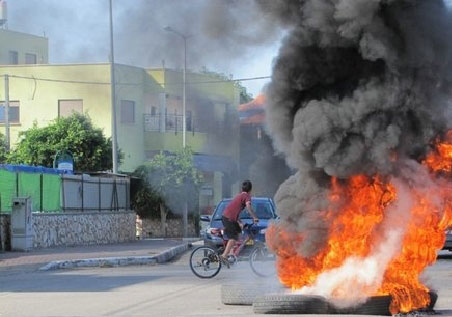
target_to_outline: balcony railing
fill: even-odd
[[[149,132],[162,131],[170,132],[181,133],[183,129],[183,115],[166,114],[163,122],[162,118],[160,114],[155,115],[145,114],[144,117],[144,123],[145,131]],[[195,132],[194,125],[194,121],[192,116],[186,116],[186,131]],[[164,127],[162,126],[164,121]]]
[[[227,119],[225,120],[216,120],[212,118],[200,117],[191,115],[187,115],[186,120],[186,131],[193,133],[206,133],[214,135],[222,136],[222,137],[233,134],[238,128],[238,120],[235,122]],[[162,116],[161,114],[144,114],[144,128],[145,132],[165,132],[182,133],[183,125],[183,116],[180,114],[167,114]]]
[[[149,114],[144,114],[144,128],[146,132],[167,132],[182,133],[183,125],[183,116],[179,114],[168,114],[164,115],[164,119],[160,114],[153,115]],[[194,133],[217,133],[223,129],[224,129],[225,125],[224,121],[214,120],[202,120],[199,118],[190,115],[186,117],[186,131]]]

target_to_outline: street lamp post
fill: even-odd
[[[184,57],[183,78],[183,129],[182,133],[183,135],[183,148],[187,147],[186,146],[186,82],[187,50],[187,40],[190,36],[184,34],[176,30],[169,26],[167,26],[163,29],[166,31],[171,32],[179,36],[183,39],[184,43]]]
[[[180,32],[175,30],[169,26],[164,28],[165,31],[171,32],[181,37],[184,41],[184,57],[183,80],[183,147],[185,150],[186,144],[186,66],[187,40],[190,36],[184,34]],[[188,237],[188,204],[185,200],[183,208],[183,223],[184,237]]]

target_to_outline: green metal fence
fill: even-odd
[[[34,211],[55,212],[61,210],[60,198],[61,184],[61,179],[59,175],[40,173],[12,172],[0,169],[0,212],[5,213],[11,213],[11,204],[12,198],[20,196],[31,196]]]

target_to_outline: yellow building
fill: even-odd
[[[6,29],[0,29],[0,65],[31,64],[48,64],[48,38],[17,32]]]
[[[0,30],[0,112],[0,132],[5,133],[4,118],[4,108],[5,90],[3,76],[9,76],[10,123],[11,145],[17,144],[19,132],[31,128],[35,121],[39,126],[44,126],[57,117],[70,115],[73,111],[88,114],[96,126],[102,128],[107,138],[112,136],[111,104],[110,63],[91,64],[48,65],[48,38],[2,29]],[[182,148],[182,71],[166,69],[147,69],[124,65],[115,64],[116,84],[116,109],[118,146],[124,154],[124,159],[118,170],[129,173],[161,151],[170,153]],[[235,84],[215,75],[187,72],[186,135],[187,145],[195,151],[195,165],[203,172],[206,185],[201,192],[200,206],[210,206],[223,197],[231,195],[231,185],[237,182],[239,154],[239,123],[237,110],[240,93]]]
[[[34,65],[8,65],[0,66],[0,79],[5,75],[9,75],[10,119],[11,125],[10,130],[12,147],[17,142],[19,132],[29,129],[35,121],[39,126],[44,126],[57,117],[69,115],[73,112],[89,114],[95,126],[102,128],[107,137],[111,137],[111,100],[110,67],[108,63],[96,64]],[[115,68],[116,82],[116,105],[118,146],[124,154],[124,159],[118,170],[129,173],[161,151],[170,153],[182,148],[182,72],[168,69],[148,69],[116,64]],[[239,102],[239,91],[233,82],[223,80],[217,76],[187,72],[187,130],[186,135],[187,145],[195,151],[195,164],[204,174],[206,185],[201,192],[200,206],[206,208],[223,197],[231,195],[231,186],[237,182],[239,154],[239,123],[237,109]],[[4,100],[4,82],[0,80],[0,108]],[[4,133],[4,118],[0,110],[0,132]]]

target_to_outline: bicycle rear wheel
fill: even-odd
[[[189,264],[192,271],[197,277],[202,278],[211,278],[217,275],[221,268],[221,262],[218,253],[212,247],[202,246],[197,248],[192,252],[190,256],[190,260]]]
[[[276,259],[275,255],[268,250],[266,246],[262,245],[263,246],[258,246],[254,248],[250,255],[249,260],[252,271],[257,275],[261,277],[266,277],[275,276],[276,272],[275,263]]]

